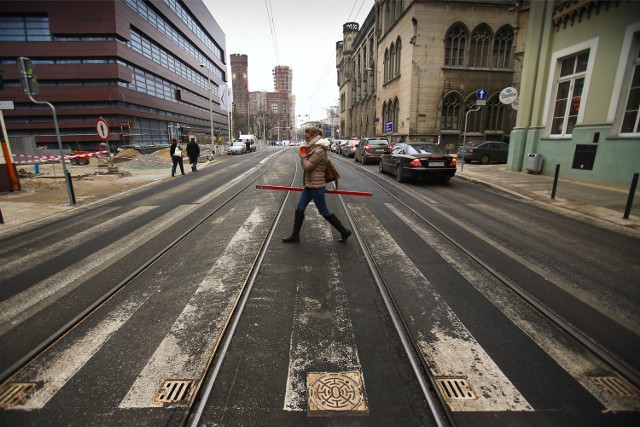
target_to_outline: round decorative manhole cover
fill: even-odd
[[[308,410],[310,415],[321,415],[325,413],[345,412],[368,413],[361,375],[359,372],[345,372],[333,373],[326,372],[322,373],[309,373],[307,378],[308,392]]]

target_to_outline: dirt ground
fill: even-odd
[[[82,166],[66,164],[66,168],[71,173],[73,190],[78,204],[103,199],[148,184],[152,181],[162,179],[169,176],[169,167],[162,164],[153,169],[133,169],[126,166],[140,156],[136,150],[125,150],[113,159],[114,164],[118,169],[117,173],[109,172],[108,164],[96,158],[91,158],[89,165]],[[7,200],[32,203],[52,204],[69,203],[69,198],[66,182],[64,178],[62,166],[58,164],[39,164],[39,174],[35,175],[35,165],[20,165],[18,169],[20,177],[19,179],[21,191],[1,194],[0,198]],[[167,153],[159,153],[160,159],[170,161],[167,148]]]

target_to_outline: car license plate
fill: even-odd
[[[377,153],[383,153],[384,151],[384,149],[375,149],[374,151]]]
[[[439,167],[444,167],[444,162],[440,161],[438,162],[430,162],[429,164],[430,166]]]

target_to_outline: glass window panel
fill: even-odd
[[[574,70],[575,62],[575,57],[570,57],[572,58],[567,58],[562,61],[561,65],[561,69],[560,76],[566,76],[572,74],[573,74]]]
[[[585,52],[585,53],[580,54],[577,59],[576,70],[575,72],[578,73],[585,72],[587,68],[589,56],[589,52]]]

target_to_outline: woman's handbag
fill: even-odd
[[[175,150],[173,154],[174,157],[182,157],[182,153],[181,149],[179,145],[176,145]]]
[[[339,173],[333,164],[328,158],[327,161],[327,166],[325,170],[325,181],[326,183],[330,182],[335,181],[336,190],[338,187],[338,181],[340,177]]]

